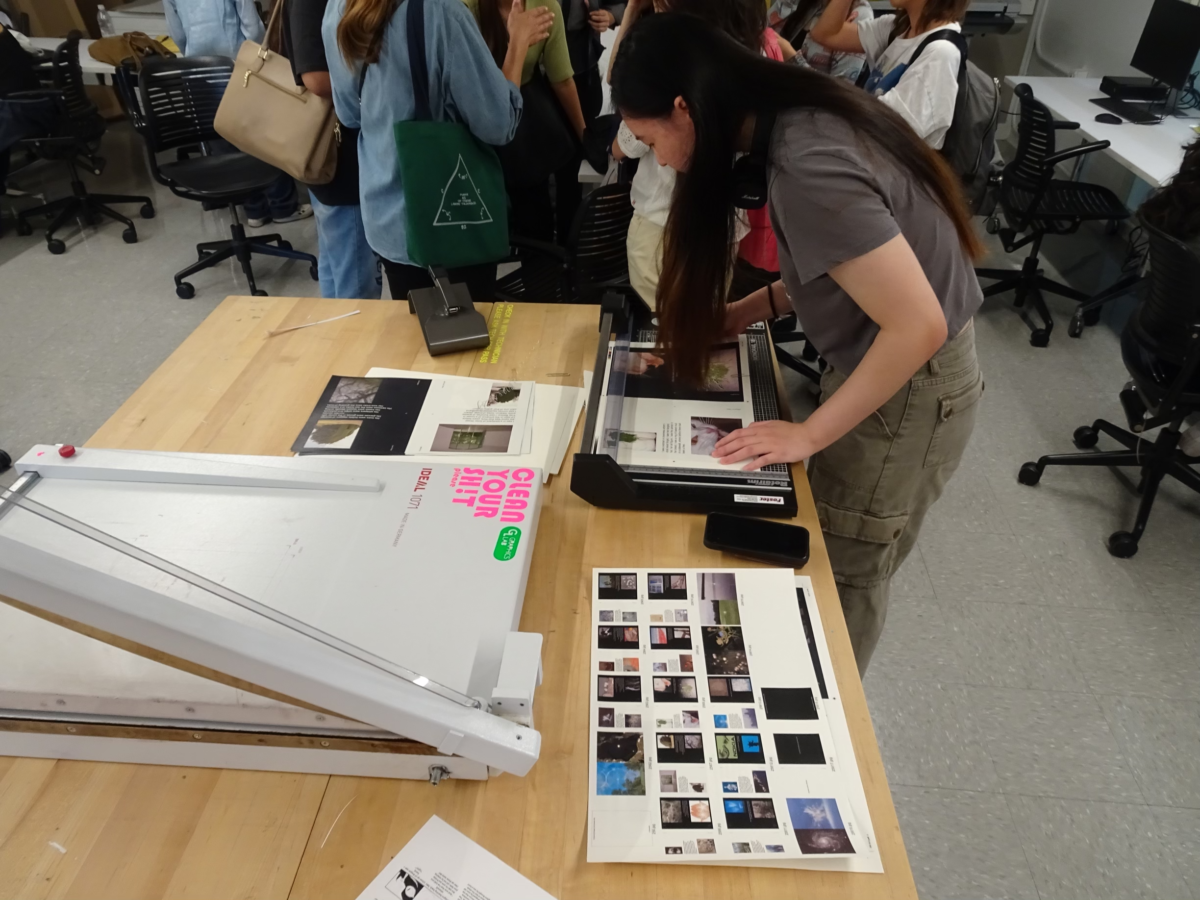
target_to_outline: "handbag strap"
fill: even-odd
[[[275,0],[266,28],[265,35],[259,49],[259,57],[265,58],[267,51],[273,51],[282,56],[283,43],[281,35],[275,30],[286,0]]]
[[[407,35],[411,75],[416,109],[415,120],[429,121],[433,119],[429,91],[429,77],[426,54],[424,0],[403,0],[408,4],[407,17]]]

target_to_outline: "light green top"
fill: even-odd
[[[543,62],[549,82],[556,84],[572,78],[574,73],[571,64],[565,36],[564,14],[557,0],[527,0],[525,5],[527,10],[543,7],[549,8],[554,15],[554,20],[548,38],[531,46],[527,52],[522,72],[522,85],[526,84],[533,78],[538,62]],[[463,0],[478,24],[479,20],[479,0]]]

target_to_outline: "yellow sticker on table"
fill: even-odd
[[[493,308],[489,323],[489,345],[481,352],[479,363],[498,363],[501,354],[515,306],[513,303],[497,303]]]

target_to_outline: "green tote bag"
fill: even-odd
[[[411,74],[416,104],[416,119],[394,124],[400,176],[406,203],[407,247],[411,261],[418,266],[459,267],[498,261],[510,255],[506,194],[500,161],[492,148],[478,141],[462,123],[433,121],[429,97],[429,79],[425,46],[424,0],[407,0],[407,32]]]

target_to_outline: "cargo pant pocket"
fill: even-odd
[[[819,521],[825,535],[835,579],[839,582],[857,587],[867,587],[890,579],[892,561],[897,549],[897,544],[908,526],[909,514],[877,515],[834,505],[819,498],[816,502]]]
[[[976,370],[974,379],[967,386],[939,395],[937,405],[937,419],[934,424],[924,463],[924,468],[932,468],[952,463],[957,464],[965,451],[974,427],[978,404],[983,392],[983,381],[981,373]]]

